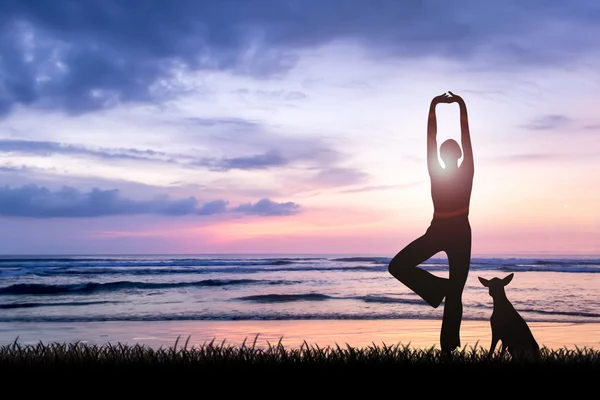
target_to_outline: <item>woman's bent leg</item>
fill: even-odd
[[[440,305],[446,293],[446,279],[438,277],[425,270],[417,267],[422,263],[430,258],[434,255],[442,250],[441,243],[429,230],[422,236],[413,241],[397,254],[391,261],[388,266],[389,273],[418,295],[430,305],[435,308]]]

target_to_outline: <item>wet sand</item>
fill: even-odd
[[[181,345],[190,337],[188,346],[201,345],[214,339],[220,344],[224,339],[226,344],[239,345],[245,340],[251,345],[258,333],[256,346],[265,347],[268,343],[275,344],[282,338],[281,343],[287,347],[299,347],[305,341],[310,345],[350,345],[354,347],[363,347],[375,344],[382,345],[409,344],[413,347],[439,347],[439,336],[441,321],[428,320],[401,319],[397,320],[323,320],[285,321],[170,321],[61,323],[4,323],[0,325],[0,346],[17,341],[22,344],[81,342],[99,344],[112,343],[139,344],[155,348],[172,346],[179,335]],[[589,348],[600,349],[600,323],[537,323],[532,321],[529,325],[539,345],[551,348]],[[461,328],[462,347],[476,346],[489,347],[491,336],[489,321],[463,321]]]

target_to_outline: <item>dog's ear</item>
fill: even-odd
[[[514,273],[509,274],[509,275],[502,279],[504,286],[508,285],[512,280],[514,276]]]
[[[479,281],[481,282],[483,286],[489,287],[489,281],[481,277],[478,277]]]

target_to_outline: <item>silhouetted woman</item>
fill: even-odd
[[[436,97],[432,100],[429,112],[427,136],[428,167],[431,183],[431,192],[434,208],[433,219],[425,234],[412,242],[397,254],[391,261],[388,268],[391,274],[436,309],[445,297],[444,312],[440,338],[442,351],[450,351],[460,346],[460,327],[462,316],[462,293],[470,267],[471,249],[471,229],[468,217],[471,191],[474,172],[474,166],[466,106],[462,98],[449,92],[451,96],[444,94]],[[460,109],[461,139],[464,154],[456,141],[449,139],[440,146],[440,157],[444,164],[443,168],[439,162],[436,136],[437,128],[435,109],[437,104],[458,102]],[[448,256],[449,279],[436,276],[417,266],[443,250]],[[458,166],[458,159],[464,155],[463,160]]]

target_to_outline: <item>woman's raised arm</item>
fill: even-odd
[[[468,121],[468,117],[466,105],[462,97],[456,95],[451,92],[449,92],[452,96],[450,101],[459,103],[460,113],[461,137],[462,146],[463,150],[463,160],[461,164],[461,169],[464,168],[470,170],[472,174],[474,170],[474,165],[473,154],[470,135],[470,131]]]
[[[430,176],[439,172],[442,168],[439,162],[438,157],[437,134],[437,122],[435,110],[436,105],[440,103],[449,103],[451,98],[448,94],[444,93],[444,94],[434,97],[431,102],[428,115],[427,136],[427,163]]]

